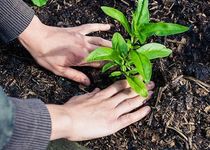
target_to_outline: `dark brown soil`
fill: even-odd
[[[108,149],[125,150],[146,150],[151,149],[156,150],[160,149],[171,150],[183,150],[187,149],[200,150],[210,149],[210,66],[210,3],[206,0],[150,0],[150,7],[151,16],[153,21],[162,21],[178,23],[192,27],[190,31],[184,34],[162,38],[155,37],[151,40],[162,43],[173,49],[173,55],[169,58],[154,61],[153,75],[153,79],[156,83],[156,93],[149,103],[153,108],[153,112],[143,120],[132,125],[111,136],[95,140],[84,142],[81,143],[92,149],[100,149],[104,150]],[[16,41],[8,45],[1,44],[0,49],[0,83],[4,88],[8,95],[23,98],[37,97],[48,103],[53,103],[62,104],[72,96],[84,93],[79,87],[77,83],[68,80],[54,75],[46,70],[38,66],[30,55]],[[115,25],[112,31],[104,33],[103,32],[94,34],[109,39],[115,31],[119,31],[126,36],[121,26],[103,14],[99,7],[103,5],[112,6],[120,9],[131,17],[131,10],[134,6],[134,0],[115,0],[111,1],[107,0],[54,0],[50,0],[47,6],[40,9],[34,7],[37,14],[43,22],[49,25],[60,26],[65,27],[76,26],[81,24],[98,22],[101,23],[111,23]],[[90,90],[96,87],[104,88],[113,82],[106,75],[102,75],[99,70],[87,68],[80,69],[88,74],[92,81],[92,86],[87,89]]]

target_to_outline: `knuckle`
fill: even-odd
[[[59,76],[59,73],[56,71],[52,72],[57,76]]]
[[[121,86],[121,81],[118,81],[116,82],[115,83],[116,86]]]
[[[83,38],[82,34],[75,32],[73,32],[72,35],[76,38],[80,40],[83,40]]]
[[[54,70],[53,73],[58,76],[61,76],[61,74],[58,70]]]
[[[93,96],[101,98],[102,100],[104,97],[104,96],[103,92],[99,92],[97,93]]]
[[[134,93],[132,89],[130,88],[128,88],[124,90],[125,93],[130,95],[130,94]]]
[[[59,74],[62,75],[65,73],[65,68],[62,67],[58,69]]]
[[[88,23],[89,24],[80,25],[84,28],[88,28],[92,27],[92,24]]]
[[[132,107],[132,103],[133,105],[132,100],[126,100],[126,104],[128,107]]]
[[[83,45],[83,50],[87,50],[91,49],[91,45],[87,42],[84,42]]]
[[[131,114],[126,114],[124,117],[126,125],[128,122],[129,124],[133,122],[133,118],[132,118]]]
[[[103,38],[99,37],[98,36],[97,40],[99,44],[103,44]]]

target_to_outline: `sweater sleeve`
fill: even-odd
[[[16,38],[25,30],[32,20],[32,19],[34,15],[34,11],[21,0],[0,0],[0,40],[7,43],[8,42]]]
[[[3,150],[46,150],[48,143],[50,139],[51,131],[51,122],[50,115],[48,111],[48,110],[43,102],[37,99],[21,100],[14,98],[7,98],[13,103],[14,109],[14,122],[13,133],[10,139],[10,140],[6,145]]]

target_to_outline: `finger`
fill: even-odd
[[[114,96],[113,97],[111,100],[113,105],[116,107],[117,107],[126,100],[127,101],[126,99],[131,99],[136,97],[140,95],[139,94],[135,92],[135,91],[130,88],[128,88],[124,90],[121,92],[120,92]],[[151,91],[149,91],[149,95],[148,96],[150,99],[150,96],[154,93]],[[146,98],[144,97],[140,97],[141,100],[146,100],[147,98],[146,96]]]
[[[83,84],[88,86],[89,84],[90,86],[90,81],[88,77],[83,73],[77,70],[73,69],[69,67],[58,67],[55,74],[60,75],[58,76],[62,76],[64,77],[75,81]]]
[[[129,112],[130,112],[135,109],[141,106],[147,102],[147,99],[148,101],[151,97],[153,93],[152,91],[149,91],[149,96],[145,98],[146,97],[137,96],[133,98],[129,99],[128,99],[124,101],[115,108],[117,115],[120,116]]]
[[[92,92],[88,93],[85,94],[80,96],[79,99],[83,100],[87,100],[87,99],[92,97],[101,90],[99,88],[95,88]]]
[[[95,88],[91,93],[91,94],[95,94],[100,91],[100,88]]]
[[[126,114],[118,118],[118,119],[115,123],[115,125],[116,123],[115,128],[116,126],[115,131],[117,131],[128,126],[129,125],[134,123],[140,120],[146,116],[147,115],[148,115],[151,110],[152,109],[148,106],[144,106],[146,107],[141,108],[134,112]]]
[[[102,61],[96,62],[86,63],[88,62],[79,64],[79,66],[87,66],[97,68],[101,68],[103,66],[105,66],[103,65],[107,62]]]
[[[138,94],[130,88],[126,88],[128,89],[125,89],[122,91],[114,95],[112,99],[110,99],[110,100],[115,108],[116,107],[119,105],[121,105],[119,104],[127,99],[130,99],[135,97],[139,95]]]
[[[122,81],[118,81],[113,84],[105,89],[99,92],[98,95],[99,96],[104,98],[108,98],[112,96],[125,89],[130,87],[127,81],[125,80],[120,80]]]
[[[112,47],[112,42],[108,40],[106,40],[100,37],[98,37],[86,36],[88,42],[95,45],[100,46],[108,47]]]
[[[92,24],[85,24],[77,27],[73,27],[77,30],[78,30],[78,32],[84,35],[91,33],[91,32],[104,31],[110,30],[111,26],[112,25],[106,24],[94,23]]]
[[[87,45],[87,49],[88,53],[93,51],[99,47],[98,45],[93,45],[95,44],[88,43]],[[88,42],[88,41],[87,40],[87,42]]]
[[[156,84],[152,81],[150,81],[147,85],[147,89],[150,90],[154,89],[155,85]]]

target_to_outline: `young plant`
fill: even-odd
[[[39,7],[41,7],[45,5],[46,5],[46,4],[48,0],[32,0],[33,4]]]
[[[120,70],[115,71],[110,74],[111,77],[115,77],[123,75],[125,76],[132,89],[136,91],[140,95],[144,97],[148,97],[148,91],[145,85],[150,82],[152,73],[152,67],[151,60],[158,58],[168,57],[172,52],[172,50],[161,44],[157,43],[151,43],[145,44],[148,38],[154,35],[159,36],[165,36],[172,35],[185,32],[190,28],[180,25],[171,23],[159,22],[156,23],[150,22],[149,12],[148,5],[148,0],[139,0],[137,3],[137,7],[132,16],[132,21],[130,24],[122,12],[116,9],[109,7],[105,6],[101,7],[104,13],[113,18],[121,23],[130,36],[130,39],[124,39],[120,33],[114,33],[112,40],[112,48],[104,47],[97,48],[95,51],[91,52],[87,58],[87,62],[100,61],[104,60],[109,62],[103,66],[102,71],[103,73],[110,69],[117,66]]]

